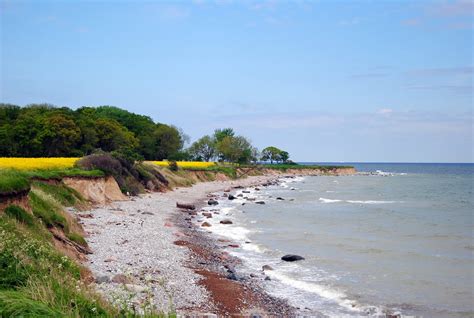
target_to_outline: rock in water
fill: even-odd
[[[221,220],[220,223],[223,224],[233,224],[233,222],[232,221],[228,219],[223,219],[225,220]]]
[[[262,268],[263,271],[268,270],[273,270],[273,268],[269,265],[263,265]]]
[[[305,258],[301,256],[297,255],[289,254],[288,255],[284,255],[284,256],[280,258],[284,261],[291,262],[300,260],[304,260]]]
[[[237,199],[236,198],[236,197],[232,195],[228,195],[228,199],[231,200]]]
[[[211,224],[207,222],[203,222],[201,226],[204,227],[211,227]]]
[[[254,203],[263,205],[266,203],[263,201],[257,201]]]
[[[208,201],[208,205],[218,205],[218,201],[214,200],[215,199],[211,199],[209,200]]]

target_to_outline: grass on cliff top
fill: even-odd
[[[39,179],[54,179],[59,180],[64,177],[91,177],[91,178],[104,176],[103,172],[99,170],[92,170],[88,171],[76,168],[67,168],[65,169],[56,169],[34,170],[0,169],[0,194],[12,194],[16,192],[27,191],[30,187],[30,180],[34,178]]]

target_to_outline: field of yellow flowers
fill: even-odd
[[[185,169],[205,169],[216,165],[215,162],[207,162],[187,161],[178,161],[177,163],[178,167]],[[170,164],[169,163],[168,161],[150,161],[150,162],[159,166],[166,167]]]
[[[2,157],[4,158],[0,158],[0,169],[15,169],[24,170],[47,169],[54,169],[69,168],[73,167],[75,162],[81,158],[18,158],[12,157],[8,158]]]

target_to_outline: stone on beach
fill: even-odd
[[[196,209],[195,205],[191,204],[182,203],[176,202],[176,207],[181,209],[188,210],[194,210]]]
[[[201,226],[204,227],[211,227],[211,224],[207,222],[203,222]]]
[[[292,254],[288,254],[283,256],[280,258],[284,261],[291,262],[300,260],[304,260],[305,258],[301,256]]]
[[[228,219],[223,219],[225,220],[221,220],[220,223],[221,224],[233,224],[233,222],[232,221]]]
[[[211,199],[209,200],[208,201],[208,205],[218,205],[219,204],[217,200]]]
[[[269,265],[263,265],[262,268],[263,271],[268,270],[273,270],[273,268]]]

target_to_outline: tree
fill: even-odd
[[[225,128],[223,129],[216,129],[214,132],[214,138],[216,142],[216,143],[220,143],[225,137],[234,137],[235,135],[235,133],[233,129],[231,128]]]
[[[217,149],[222,160],[230,162],[243,163],[249,163],[252,159],[253,148],[251,144],[245,137],[241,136],[226,136],[217,145]]]
[[[289,158],[289,153],[285,151],[281,151],[279,156],[279,160],[284,163],[288,162]]]
[[[270,161],[270,162],[272,165],[274,161],[279,161],[280,157],[281,150],[273,146],[270,146],[262,150],[262,155],[261,160],[266,161]]]
[[[193,160],[204,161],[209,161],[214,158],[215,158],[216,154],[216,140],[208,135],[202,137],[191,145],[188,150]]]
[[[116,120],[110,119],[99,119],[95,122],[98,139],[97,147],[105,151],[113,151],[123,149],[133,149],[137,147],[139,141],[135,137],[133,133],[129,131],[123,126],[119,124]]]
[[[73,155],[73,150],[81,138],[81,131],[72,119],[60,114],[56,114],[49,117],[46,117],[44,121],[43,128],[40,133],[39,136],[47,157],[54,156],[68,156]]]
[[[182,148],[184,143],[178,130],[174,127],[163,124],[158,124],[154,131],[153,135],[155,144],[156,153],[154,153],[154,157],[158,160],[169,159],[178,153]]]

